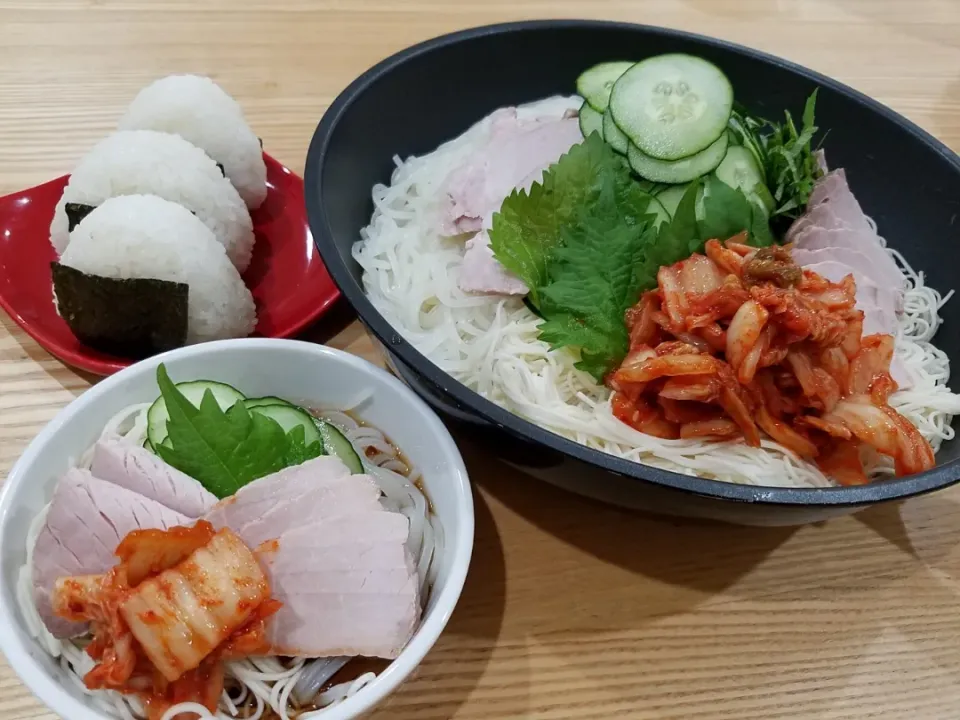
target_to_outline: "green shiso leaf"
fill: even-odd
[[[306,445],[303,427],[295,427],[286,434],[277,422],[261,414],[249,412],[242,402],[237,402],[224,413],[210,390],[205,393],[198,409],[175,387],[162,363],[157,369],[157,382],[169,413],[167,425],[169,443],[153,448],[164,461],[200,482],[209,491],[221,499],[232,495],[249,482],[324,454],[322,443]]]

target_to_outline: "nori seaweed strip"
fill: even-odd
[[[258,139],[260,146],[261,150],[263,150],[263,142],[262,138],[258,137],[257,139]]]
[[[217,162],[216,164],[220,171],[223,176],[226,177],[225,174],[225,169],[222,163]]]
[[[81,221],[91,212],[96,208],[94,206],[78,203],[66,203],[64,208],[68,221],[68,231],[72,232]]]
[[[58,311],[80,342],[100,351],[137,359],[182,346],[186,341],[189,285],[183,283],[147,278],[117,279],[87,274],[74,268],[55,262],[51,264],[54,290]]]

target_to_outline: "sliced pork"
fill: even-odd
[[[792,257],[801,266],[812,270],[837,283],[847,274],[853,275],[857,288],[856,297],[857,307],[864,312],[864,336],[875,333],[896,334],[898,315],[902,312],[907,282],[905,276],[888,252],[850,189],[843,168],[826,173],[817,183],[809,200],[807,212],[795,221],[787,233],[786,239],[793,244]],[[901,388],[911,387],[912,380],[901,360],[895,356],[891,364],[891,374]]]
[[[167,507],[190,518],[200,518],[216,504],[217,498],[194,479],[175,469],[151,452],[118,436],[108,437],[99,439],[94,448],[91,472],[97,477],[120,486],[163,504]]]
[[[788,242],[795,242],[802,232],[812,228],[826,230],[841,230],[856,231],[855,227],[838,216],[829,204],[821,204],[810,208],[790,226],[784,239]]]
[[[240,534],[248,545],[255,546],[263,541],[252,542],[246,534],[248,527],[262,522],[268,514],[278,518],[283,517],[275,512],[284,508],[290,509],[299,499],[303,507],[312,511],[317,509],[303,499],[310,493],[342,483],[349,486],[350,471],[339,458],[331,456],[321,456],[297,466],[290,467],[259,479],[246,485],[235,494],[219,502],[205,517],[217,529],[229,527]],[[278,524],[275,529],[273,537],[286,526]]]
[[[405,515],[385,510],[379,502],[380,488],[369,475],[352,475],[337,458],[322,457],[257,480],[218,504],[206,517],[216,527],[230,527],[250,547],[255,547],[268,576],[273,598],[283,604],[268,624],[268,641],[276,654],[310,656],[362,655],[393,658],[410,638],[419,617],[418,576],[406,544],[410,525]]]
[[[338,458],[322,457],[260,479],[244,487],[235,495],[222,501],[205,517],[216,528],[228,527],[237,532],[248,546],[255,547],[268,540],[277,538],[285,530],[315,523],[325,518],[379,508],[380,488],[369,475],[352,475]]]
[[[868,278],[875,284],[886,289],[895,297],[898,293],[898,289],[902,288],[904,277],[894,263],[883,262],[883,257],[889,259],[889,255],[885,253],[881,256],[875,253],[866,253],[859,249],[843,245],[824,247],[817,247],[817,243],[812,240],[803,247],[795,248],[791,253],[795,262],[800,265],[810,267],[819,262],[834,261],[848,266]],[[821,232],[822,239],[829,239],[832,234],[828,232]]]
[[[487,231],[483,230],[466,242],[458,283],[460,289],[466,292],[491,294],[524,296],[530,291],[524,281],[503,266],[495,257],[490,242],[490,238]]]
[[[445,188],[450,202],[443,225],[452,233],[478,232],[468,243],[461,267],[459,282],[461,289],[468,292],[521,295],[529,290],[522,281],[504,268],[493,256],[488,232],[492,227],[492,215],[499,210],[505,198],[515,189],[529,190],[532,185],[542,179],[543,171],[582,139],[577,119],[565,117],[536,120],[523,119],[513,107],[499,112],[492,119],[487,142],[473,153],[447,179]]]
[[[118,562],[115,552],[121,540],[132,530],[156,528],[163,529],[190,523],[191,519],[156,501],[115,484],[99,479],[86,470],[70,469],[58,482],[47,515],[33,551],[32,570],[34,597],[40,616],[51,633],[60,638],[76,636],[85,632],[85,625],[61,619],[52,612],[51,595],[56,582],[61,577],[104,573]]]
[[[487,141],[465,159],[464,163],[450,173],[445,183],[445,189],[450,201],[446,219],[461,232],[469,232],[476,224],[496,212],[507,195],[516,188],[528,188],[541,177],[542,172],[582,139],[577,119],[573,118],[556,118],[537,120],[522,119],[514,107],[497,112],[492,119]]]
[[[843,169],[838,169],[827,174],[818,180],[809,200],[807,212],[792,225],[787,234],[787,240],[794,244],[794,250],[827,250],[842,248],[846,251],[854,251],[865,257],[855,259],[848,254],[844,259],[835,258],[857,269],[864,275],[875,279],[882,287],[888,287],[901,295],[906,285],[906,280],[902,272],[881,244],[880,240],[849,187]],[[898,299],[897,308],[902,309],[902,299]],[[825,259],[822,254],[818,261]]]
[[[848,275],[852,275],[856,284],[856,307],[865,313],[863,334],[868,335],[877,333],[895,335],[897,325],[895,292],[888,287],[881,287],[865,275],[857,268],[832,259],[826,259],[804,266],[808,269],[835,283],[840,283]]]
[[[409,529],[407,518],[400,513],[374,509],[329,518],[283,532],[272,548],[260,550],[260,560],[267,573],[273,596],[284,605],[268,623],[268,639],[274,653],[293,656],[342,656],[357,655],[394,659],[413,635],[420,613],[419,582],[413,560],[406,546]]]

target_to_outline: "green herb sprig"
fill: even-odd
[[[818,91],[814,90],[806,101],[799,130],[789,110],[784,112],[784,122],[780,123],[751,114],[743,108],[737,108],[731,118],[730,127],[737,139],[754,154],[765,177],[765,182],[774,200],[774,209],[771,214],[771,220],[781,219],[778,224],[789,222],[803,214],[817,179],[822,176],[822,170],[818,164],[812,140],[818,131],[815,121],[815,109]]]

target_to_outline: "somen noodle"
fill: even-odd
[[[553,351],[538,335],[539,318],[517,297],[470,294],[459,289],[457,281],[463,256],[463,238],[443,236],[444,181],[484,140],[490,117],[428,155],[396,160],[390,184],[373,188],[374,214],[352,251],[363,270],[363,283],[369,299],[394,328],[441,369],[487,399],[540,426],[592,448],[649,465],[695,476],[764,486],[823,487],[836,484],[817,468],[766,437],[758,449],[739,442],[661,439],[638,431],[618,420],[611,411],[609,390],[573,366],[579,358],[568,349]],[[923,273],[914,270],[896,250],[887,249],[909,280],[896,338],[896,354],[912,378],[912,387],[892,394],[889,404],[915,424],[934,449],[953,437],[952,416],[960,411],[960,398],[948,389],[949,359],[930,342],[941,324],[939,309],[950,297],[926,285]],[[578,99],[553,98],[518,109],[525,117],[556,118],[580,104]],[[865,470],[871,478],[893,474],[890,461],[874,453]]]

